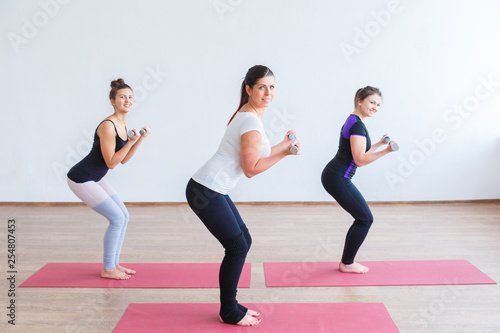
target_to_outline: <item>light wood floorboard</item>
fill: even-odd
[[[441,296],[450,286],[424,286],[324,288],[266,288],[262,263],[276,261],[338,261],[341,253],[345,234],[353,219],[334,203],[312,204],[236,204],[253,237],[253,245],[246,261],[252,263],[251,289],[239,289],[238,300],[242,303],[260,303],[383,302],[401,332],[500,332],[500,287],[496,285],[472,285],[452,287],[456,298],[450,301]],[[357,261],[466,259],[496,281],[500,281],[500,203],[476,203],[372,204],[371,208],[375,219],[372,229],[358,255]],[[17,288],[17,315],[15,328],[7,324],[7,280],[2,278],[0,331],[27,332],[111,332],[130,303],[218,303],[218,289],[125,289],[61,288]],[[48,262],[102,262],[102,240],[107,223],[105,219],[85,206],[22,206],[13,204],[0,206],[2,220],[0,247],[4,262],[2,271],[7,272],[7,218],[15,218],[17,222],[17,284],[21,283]],[[131,218],[122,253],[122,262],[220,262],[223,254],[222,248],[185,204],[172,205],[129,205]]]

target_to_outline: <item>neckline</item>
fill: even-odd
[[[354,116],[358,119],[363,123],[365,122],[357,115],[352,113],[351,112],[351,116]]]
[[[236,113],[246,114],[250,114],[254,115],[258,120],[259,118],[259,121],[261,121],[261,117],[260,119],[259,117],[256,113],[249,111],[239,111]]]
[[[122,139],[117,130],[115,123],[110,119],[106,119],[101,122],[102,125],[102,122],[106,121],[110,121],[113,125],[115,130],[116,136],[117,137],[123,142],[127,142],[128,141],[128,137],[127,135],[126,139]],[[125,125],[125,130],[127,134],[127,128]]]

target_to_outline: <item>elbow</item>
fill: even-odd
[[[106,164],[109,170],[110,168],[111,170],[115,168],[117,166],[116,162],[115,164],[106,163]]]
[[[244,171],[244,173],[247,178],[251,178],[255,176],[256,174],[256,173],[248,171]]]
[[[354,160],[354,162],[357,167],[361,167],[366,165],[366,163],[362,163],[364,162],[358,160]]]
[[[255,170],[247,168],[242,168],[243,170],[244,175],[248,178],[251,178],[253,177],[258,174],[255,171]]]

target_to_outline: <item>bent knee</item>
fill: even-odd
[[[373,224],[374,220],[372,215],[371,214],[360,217],[356,218],[356,219],[355,223],[360,226],[369,227]]]
[[[247,227],[244,225],[240,227],[246,240],[248,248],[248,251],[251,247],[252,243],[252,238]]]
[[[245,255],[248,253],[249,249],[249,245],[247,241],[247,240],[242,232],[239,236],[227,240],[221,241],[222,244],[225,249],[226,255],[241,256]]]
[[[128,215],[120,214],[115,214],[115,215],[108,217],[108,219],[111,225],[120,227],[124,225],[128,222]]]

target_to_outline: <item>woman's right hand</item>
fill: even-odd
[[[141,129],[145,130],[145,133],[141,134],[141,136],[145,138],[151,134],[151,130],[150,127],[146,126]]]
[[[381,138],[379,142],[377,142],[381,145],[385,145],[388,144],[385,140],[386,137],[388,137],[388,134],[384,134]]]

